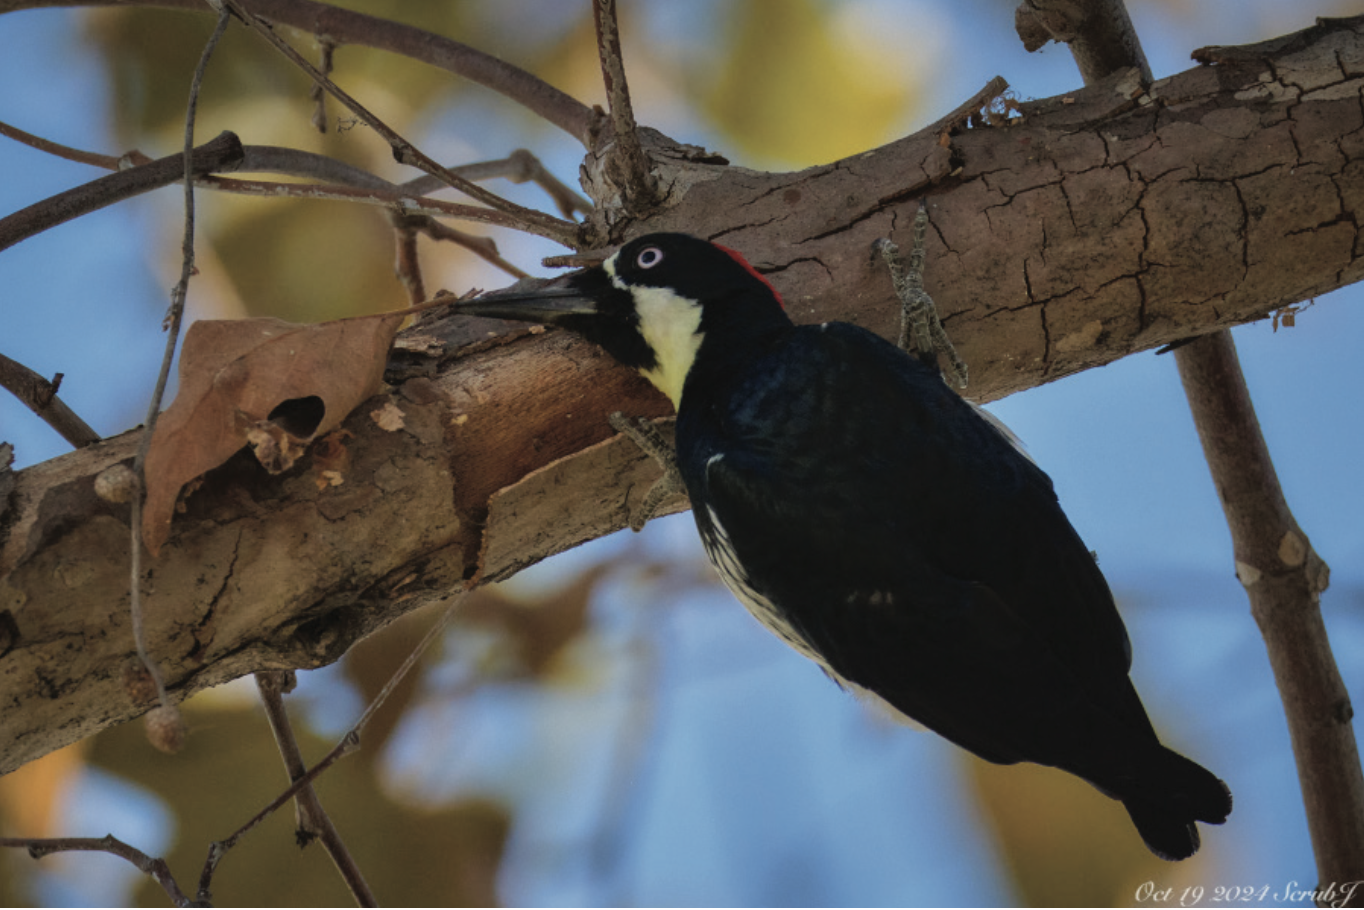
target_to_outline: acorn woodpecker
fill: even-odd
[[[847,688],[873,694],[907,716],[992,763],[1036,762],[1072,772],[1123,804],[1150,850],[1165,859],[1185,859],[1200,847],[1196,820],[1219,825],[1232,810],[1229,788],[1207,770],[1161,744],[1129,679],[1130,643],[1105,579],[1059,505],[1050,480],[999,427],[948,387],[935,369],[864,329],[848,324],[794,325],[773,287],[736,252],[691,236],[671,233],[641,236],[601,263],[535,291],[492,294],[458,305],[470,314],[556,324],[581,334],[658,386],[676,406],[676,460],[707,555],[726,584],[761,623]]]

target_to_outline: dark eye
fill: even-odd
[[[654,267],[661,263],[664,258],[664,254],[662,250],[655,246],[649,246],[640,251],[636,259],[636,265],[642,269],[649,269]]]

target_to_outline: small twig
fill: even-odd
[[[109,834],[102,838],[36,838],[32,839],[0,837],[0,847],[16,847],[26,849],[34,860],[56,853],[77,851],[98,852],[107,853],[124,859],[155,880],[165,891],[176,907],[190,907],[194,905],[183,893],[164,860],[152,857]]]
[[[466,249],[515,278],[526,278],[530,275],[501,257],[494,240],[465,233],[426,216],[412,216],[410,220],[413,227],[434,240],[452,242]],[[420,302],[421,298],[417,298],[413,303]]]
[[[377,907],[378,903],[355,860],[341,839],[339,832],[321,804],[313,787],[309,785],[298,791],[296,798],[298,837],[301,845],[316,837],[329,855],[358,905],[365,907]],[[300,778],[307,772],[282,696],[293,688],[294,674],[290,671],[258,671],[255,675],[259,693],[278,748],[292,782]]]
[[[62,159],[104,168],[113,171],[119,170],[121,166],[119,158],[85,151],[51,141],[27,132],[0,120],[0,135]],[[138,153],[130,153],[129,157]]]
[[[920,133],[933,132],[942,140],[979,116],[981,111],[991,105],[999,98],[1009,91],[1009,84],[1001,77],[995,76],[974,95],[948,114]]]
[[[239,0],[221,0],[225,5],[325,90],[343,104],[390,144],[398,161],[418,168],[441,179],[453,187],[496,210],[512,217],[516,223],[513,227],[553,239],[571,248],[576,246],[577,225],[513,203],[453,173],[423,153],[323,74],[278,35]]]
[[[101,437],[56,395],[57,382],[48,382],[41,375],[0,353],[0,385],[8,390],[75,448],[80,448],[99,441]]]
[[[634,208],[647,208],[657,201],[658,185],[640,141],[631,103],[623,62],[615,0],[593,0],[594,22],[604,84],[608,99],[615,146],[610,155],[608,166],[612,179],[622,191],[625,198]]]
[[[424,196],[412,196],[380,189],[348,186],[337,184],[294,184],[233,178],[206,177],[199,181],[200,185],[244,195],[336,200],[401,209],[405,214],[423,214],[491,224],[538,235],[560,242],[562,233],[557,228],[542,230],[538,225],[526,223],[517,216],[493,209],[447,202]]]
[[[170,309],[167,315],[167,343],[156,385],[149,406],[142,437],[133,465],[133,471],[142,490],[146,488],[144,467],[178,341],[188,284],[194,269],[194,155],[193,138],[198,96],[209,59],[226,29],[230,17],[227,9],[220,9],[216,26],[204,48],[192,79],[184,129],[184,149],[180,161],[184,190],[184,234],[182,242],[182,266],[180,278],[172,292]],[[130,607],[132,631],[138,656],[154,684],[161,707],[169,711],[175,709],[166,691],[159,665],[151,658],[146,644],[141,601],[142,574],[141,565],[141,508],[143,496],[139,493],[132,498]],[[240,146],[234,135],[231,142],[239,152]]]
[[[327,133],[327,116],[325,94],[320,85],[314,83],[309,90],[309,99],[315,104],[311,122],[318,132],[323,134]],[[333,70],[335,43],[324,36],[319,36],[317,40],[319,45],[319,71],[329,77]]]
[[[598,249],[586,250],[577,253],[545,257],[542,260],[542,265],[546,268],[581,268],[590,267],[602,264],[618,248],[610,247]]]
[[[509,168],[508,172],[499,175],[516,183],[533,182],[553,198],[561,215],[570,220],[577,213],[590,214],[593,208],[591,203],[548,171],[534,154],[525,149],[518,149],[502,162],[491,162],[491,164],[506,164]]]
[[[183,180],[188,165],[191,176],[198,177],[214,172],[234,170],[242,161],[242,145],[233,133],[225,132],[199,148],[169,156],[113,173],[43,200],[0,219],[0,251],[54,226],[115,203]]]
[[[304,788],[308,786],[336,761],[359,748],[359,736],[352,730],[320,761],[226,839],[212,843],[200,878],[196,899],[199,903],[211,903],[211,880],[219,864],[228,851],[243,837],[282,806],[292,800]]]
[[[211,902],[211,883],[217,867],[227,852],[243,837],[282,806],[292,799],[335,762],[359,748],[361,733],[370,720],[445,627],[463,600],[466,592],[459,592],[452,599],[431,628],[399,667],[357,720],[334,747],[317,764],[295,779],[293,783],[228,838],[211,844],[200,877],[196,899],[205,904]]]
[[[426,299],[425,287],[421,272],[417,241],[419,230],[414,223],[415,218],[424,216],[406,216],[393,211],[389,216],[394,230],[395,248],[394,272],[407,293],[410,304],[415,305]]]

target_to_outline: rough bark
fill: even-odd
[[[968,126],[945,124],[863,155],[793,174],[766,174],[724,166],[662,142],[646,143],[670,206],[644,219],[617,218],[599,157],[588,156],[584,182],[603,215],[589,230],[617,239],[653,230],[680,229],[719,240],[744,252],[774,282],[797,321],[844,319],[890,334],[899,310],[870,246],[879,235],[906,241],[921,196],[932,214],[926,282],[972,372],[971,397],[987,400],[1141,350],[1247,320],[1361,278],[1364,263],[1355,215],[1364,196],[1364,19],[1327,23],[1269,45],[1207,52],[1212,62],[1141,90],[1138,78],[1120,76],[1071,95],[1016,106],[1023,117],[1005,123],[1004,105]],[[435,320],[415,327],[412,334],[439,338],[438,356],[403,355],[383,396],[404,413],[404,428],[384,430],[369,416],[385,401],[364,404],[346,423],[351,464],[343,484],[331,487],[306,458],[291,473],[272,479],[242,456],[206,476],[151,569],[145,601],[152,647],[177,698],[261,668],[312,667],[335,659],[362,635],[471,581],[488,580],[621,526],[657,471],[606,427],[610,410],[661,417],[667,402],[585,343],[557,331],[486,340],[487,327]],[[0,772],[152,706],[125,668],[134,650],[127,623],[127,508],[98,500],[92,482],[104,468],[131,459],[134,436],[125,435],[17,473],[0,484]]]

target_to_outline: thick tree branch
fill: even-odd
[[[642,222],[618,224],[625,234],[688,229],[743,251],[774,282],[798,322],[845,318],[893,335],[899,309],[871,242],[889,234],[908,246],[920,197],[930,209],[926,282],[972,372],[973,394],[990,399],[1141,350],[1253,318],[1364,276],[1355,214],[1364,200],[1363,78],[1344,73],[1338,61],[1364,58],[1359,20],[1318,31],[1283,58],[1197,68],[1143,90],[1138,80],[1113,80],[1067,96],[1023,105],[1023,122],[974,128],[949,123],[854,158],[791,175],[727,168],[642,130],[672,207]],[[490,339],[491,321],[426,319],[399,346],[388,379],[395,387],[351,414],[344,484],[322,484],[310,457],[277,478],[241,456],[209,474],[178,517],[158,562],[148,616],[175,698],[262,668],[307,667],[333,660],[362,635],[473,580],[497,579],[562,549],[621,527],[658,472],[628,443],[613,437],[604,415],[662,416],[667,401],[590,345],[558,331]],[[0,769],[5,769],[149,708],[144,696],[121,682],[120,667],[133,648],[122,616],[128,510],[93,496],[93,477],[132,454],[127,435],[18,472],[0,528],[0,622],[16,631],[0,659],[0,687],[11,707],[0,715]],[[402,413],[402,428],[383,428],[371,414],[389,403]]]

